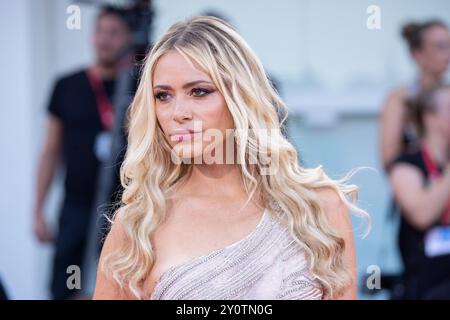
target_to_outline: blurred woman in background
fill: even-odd
[[[417,67],[417,77],[409,85],[400,87],[392,91],[385,100],[381,115],[379,129],[379,143],[381,162],[384,169],[388,172],[392,163],[399,155],[416,148],[419,140],[415,127],[412,122],[411,113],[406,102],[409,99],[413,99],[423,91],[437,84],[441,83],[449,64],[450,58],[450,34],[448,28],[443,22],[436,20],[430,20],[422,23],[410,22],[403,27],[401,33],[408,46],[411,55]],[[388,210],[387,220],[397,216],[401,213],[399,207],[394,198],[391,198]],[[388,224],[393,223],[389,220]]]
[[[420,137],[416,149],[405,152],[393,161],[389,175],[396,200],[401,209],[401,219],[399,237],[399,247],[404,266],[403,281],[405,288],[403,298],[410,299],[450,299],[450,86],[440,85],[429,89],[408,103],[417,132]]]
[[[441,83],[450,62],[450,33],[447,26],[442,22],[437,20],[433,20],[422,23],[417,23],[413,22],[403,26],[402,35],[408,45],[410,53],[416,64],[418,69],[418,76],[410,85],[398,88],[392,91],[387,98],[382,111],[380,127],[380,152],[383,166],[386,170],[392,161],[409,147],[414,145],[417,141],[417,134],[411,122],[405,101],[409,98],[417,96],[420,92],[437,84]]]

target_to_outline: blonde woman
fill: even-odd
[[[117,210],[100,258],[94,299],[354,299],[356,295],[356,271],[353,234],[349,214],[349,208],[361,215],[367,214],[354,205],[357,188],[328,178],[321,168],[305,169],[298,165],[296,149],[281,134],[277,111],[287,109],[269,82],[259,60],[239,34],[229,25],[220,19],[211,17],[196,17],[174,24],[154,46],[146,58],[139,86],[129,112],[128,149],[121,170],[121,177],[124,190],[121,207]]]

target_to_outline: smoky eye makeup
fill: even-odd
[[[186,94],[195,98],[202,98],[207,96],[217,91],[217,90],[214,86],[202,85],[198,85],[194,87],[193,85],[190,89],[187,89]],[[154,98],[160,102],[164,102],[170,99],[171,95],[172,95],[170,91],[165,88],[161,88],[157,87],[153,94]]]
[[[154,92],[154,98],[160,101],[166,101],[169,97],[169,92],[161,90]]]
[[[195,97],[203,97],[208,95],[216,91],[216,89],[203,87],[195,87],[190,90],[190,95],[191,95]]]

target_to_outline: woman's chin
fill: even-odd
[[[176,155],[179,159],[180,158],[183,163],[191,164],[195,163],[202,162],[202,157],[203,147],[202,143],[182,142],[181,142],[174,146],[173,151]]]

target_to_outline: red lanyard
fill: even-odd
[[[102,125],[104,130],[112,130],[114,123],[114,110],[109,98],[108,97],[105,89],[101,79],[95,67],[90,67],[87,71],[87,75],[92,89],[94,93],[96,99],[96,103]]]
[[[428,151],[424,146],[421,151],[422,152],[422,156],[425,164],[426,169],[429,175],[432,180],[439,178],[441,175],[437,167],[437,166],[431,157]],[[450,224],[450,199],[443,214],[441,218],[441,220],[442,224],[446,225]]]

